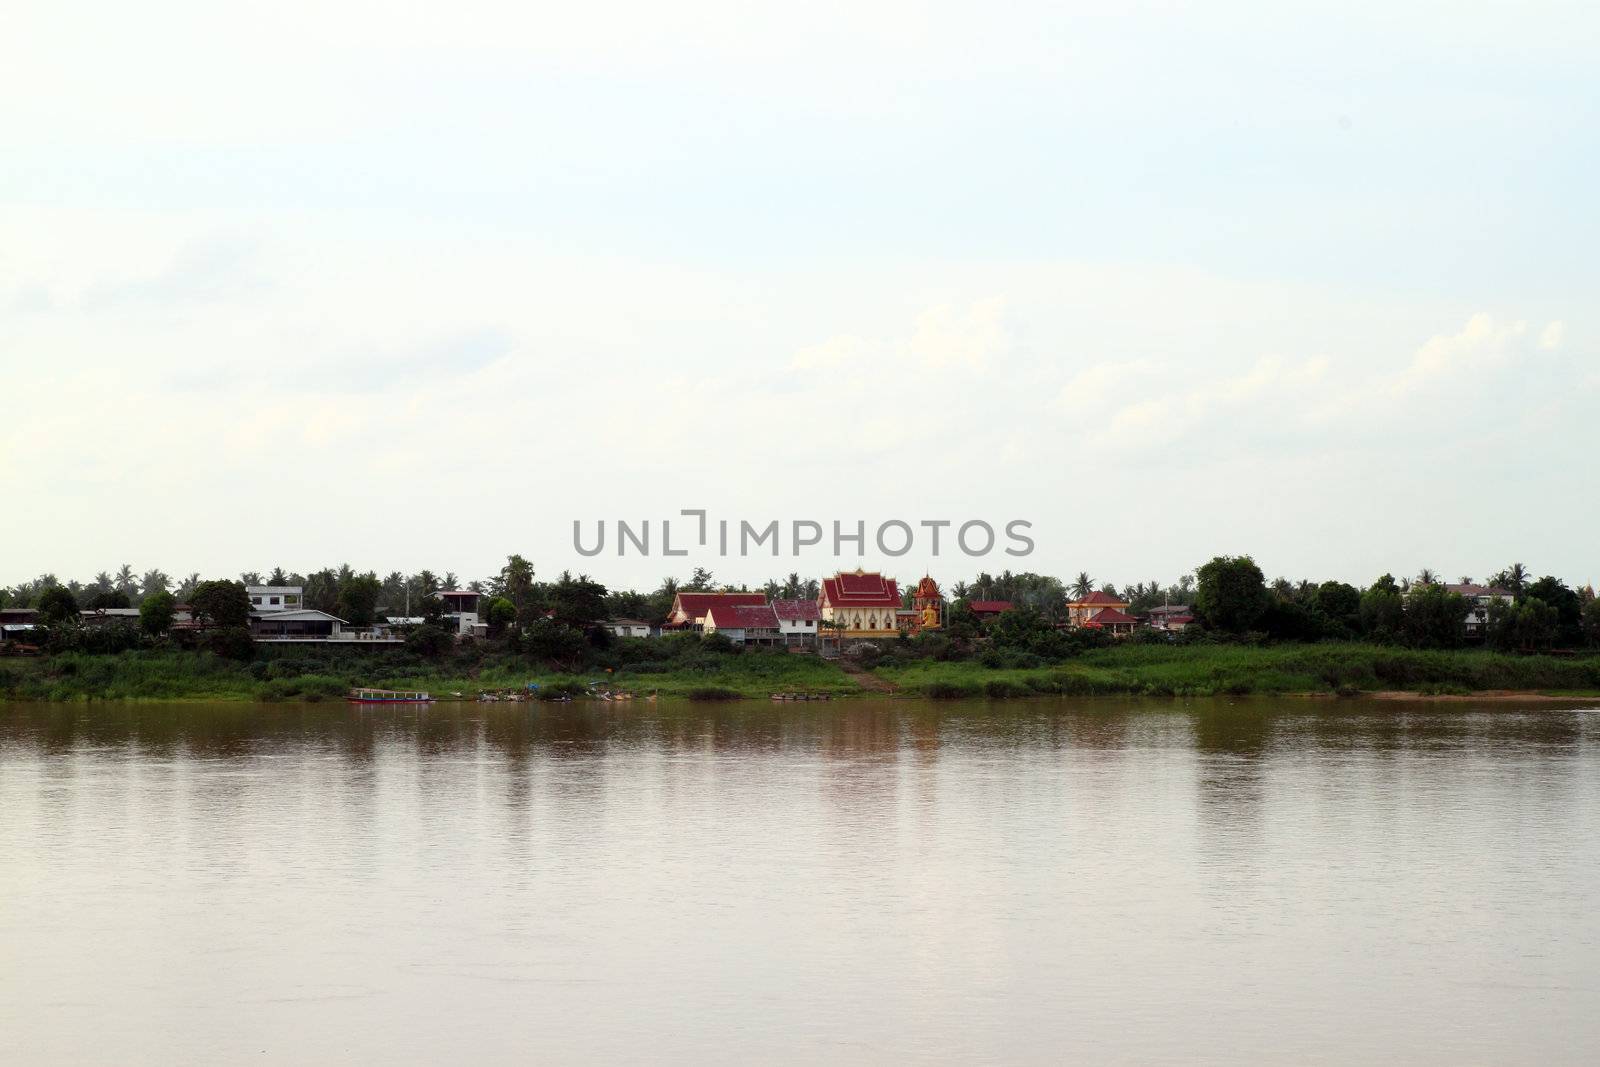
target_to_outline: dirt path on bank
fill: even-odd
[[[895,686],[857,664],[841,658],[836,661],[842,670],[863,689],[878,693],[891,694],[897,691]]]

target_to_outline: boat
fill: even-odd
[[[347,701],[352,703],[373,704],[412,703],[429,703],[434,700],[429,693],[420,691],[402,691],[366,688],[352,688],[347,695]]]

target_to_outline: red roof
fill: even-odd
[[[1124,605],[1128,603],[1102,591],[1095,591],[1086,597],[1071,602],[1072,606],[1089,605]]]
[[[901,598],[895,580],[885,578],[877,572],[840,572],[835,577],[823,579],[822,602],[837,607],[885,608],[900,608]]]
[[[777,617],[772,607],[767,605],[740,605],[718,604],[710,608],[707,617],[715,629],[776,629],[778,625]]]
[[[1113,608],[1103,608],[1088,619],[1086,624],[1106,625],[1113,624],[1133,624],[1137,621],[1133,617]]]
[[[790,621],[820,621],[820,610],[815,600],[799,599],[781,599],[773,601],[771,606],[779,619]]]
[[[1008,600],[970,600],[968,605],[974,613],[983,614],[996,614],[1006,612],[1014,609],[1014,603]]]
[[[1186,625],[1194,621],[1194,616],[1186,614],[1184,615],[1171,616],[1166,620],[1170,624],[1181,624]]]
[[[698,622],[703,619],[712,607],[720,605],[748,605],[759,606],[767,604],[765,594],[760,592],[742,593],[682,592],[676,594],[672,610],[669,617],[675,618],[681,613],[684,618]]]

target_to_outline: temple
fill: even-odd
[[[893,637],[898,633],[897,614],[903,606],[896,581],[879,574],[858,569],[854,572],[839,572],[834,577],[824,579],[818,602],[822,620],[831,625],[836,635],[845,639],[880,637]]]

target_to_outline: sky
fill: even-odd
[[[568,567],[641,589],[700,564],[731,583],[861,566],[952,580],[1006,568],[1117,581],[1175,580],[1215,554],[1251,553],[1269,575],[1369,581],[1383,572],[1482,577],[1514,560],[1578,583],[1600,579],[1595,481],[1600,399],[1600,11],[1582,3],[681,3],[148,3],[63,2],[7,12],[0,68],[0,585],[49,572],[82,579],[125,562],[184,576],[335,566],[487,576],[518,551],[546,578]],[[578,556],[572,522],[660,521],[690,507],[736,521],[1030,521],[1031,557],[812,552],[797,558]]]

